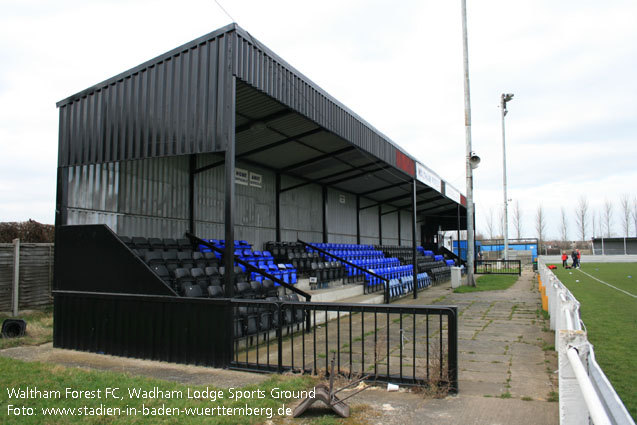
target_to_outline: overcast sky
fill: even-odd
[[[509,197],[521,204],[525,237],[535,236],[534,216],[539,205],[545,207],[549,236],[559,236],[560,208],[565,206],[570,222],[569,237],[576,238],[574,212],[579,198],[585,195],[596,214],[607,199],[614,204],[613,233],[620,235],[620,196],[637,197],[637,3],[633,0],[579,1],[536,1],[468,0],[469,52],[474,151],[483,159],[474,181],[478,231],[486,233],[485,218],[492,209],[496,220],[502,204],[502,141],[499,103],[500,93],[514,93],[506,120],[507,158]],[[309,78],[466,194],[464,163],[465,152],[460,1],[401,1],[347,0],[312,2],[293,0],[219,0],[238,24]],[[0,221],[36,220],[53,224],[58,128],[56,102],[182,44],[231,22],[214,1],[110,0],[3,0],[0,4]]]

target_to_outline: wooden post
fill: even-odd
[[[13,301],[12,305],[13,309],[13,315],[15,318],[18,314],[19,294],[19,278],[20,256],[20,239],[18,238],[13,240],[14,250],[13,273]]]

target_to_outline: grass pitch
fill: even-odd
[[[462,293],[475,292],[499,290],[504,290],[510,287],[518,280],[519,276],[517,275],[508,275],[488,274],[477,277],[475,287],[465,286],[461,286],[453,291],[455,293]]]
[[[587,328],[589,341],[594,345],[596,359],[626,406],[633,418],[637,418],[637,394],[635,390],[637,383],[637,324],[637,299],[597,281],[587,276],[578,270],[567,270],[558,265],[555,274],[580,302],[580,316]],[[587,263],[583,262],[581,270],[607,283],[634,295],[637,295],[637,263]]]

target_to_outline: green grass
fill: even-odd
[[[187,386],[172,382],[111,372],[91,371],[40,363],[32,363],[0,357],[0,424],[54,424],[58,425],[86,423],[91,424],[178,424],[237,424],[264,423],[270,415],[267,409],[272,409],[271,415],[276,417],[278,410],[284,403],[287,408],[292,400],[274,398],[270,392],[275,388],[292,391],[305,390],[312,387],[316,382],[314,378],[307,376],[296,377],[276,375],[259,384],[245,387],[240,390],[262,390],[265,398],[254,398],[238,400],[231,398],[230,389],[221,389],[208,385],[209,390],[217,389],[223,392],[224,398],[214,401],[209,398],[187,398],[188,390],[205,390],[206,386]],[[247,404],[251,408],[266,409],[258,415],[244,415],[220,416],[216,415],[198,416],[186,416],[183,411],[179,416],[169,416],[163,415],[151,416],[142,414],[142,404],[148,408],[159,408],[163,405],[168,408],[214,408],[220,406],[234,408],[243,407]],[[84,416],[59,415],[44,416],[41,408],[97,408],[101,405],[122,410],[120,415]],[[61,391],[62,398],[34,398],[26,400],[8,399],[7,388],[28,387],[40,390]],[[129,398],[128,389],[137,387],[150,392],[155,386],[164,391],[181,391],[183,398]],[[66,398],[66,388],[77,390],[101,390],[101,398]],[[33,407],[36,416],[8,416],[8,405]],[[105,388],[119,388],[117,394],[121,399],[110,397],[105,399]],[[127,406],[139,409],[137,415],[126,415]]]
[[[637,381],[637,361],[635,355],[637,348],[637,299],[620,292],[594,280],[576,270],[567,270],[560,267],[554,271],[558,277],[568,288],[581,304],[580,315],[587,328],[589,341],[594,345],[596,359],[629,411],[633,418],[637,418],[637,399],[634,395],[634,388]],[[637,263],[582,263],[582,270],[608,283],[633,294],[637,294]]]
[[[475,287],[463,286],[457,288],[452,292],[457,293],[463,293],[498,290],[504,290],[509,288],[517,281],[518,277],[517,275],[498,275],[491,274],[487,275],[483,275],[477,278]]]
[[[18,338],[0,338],[0,349],[24,345],[38,345],[52,341],[53,327],[53,319],[52,315],[53,311],[52,305],[41,310],[30,310],[25,313],[17,315],[17,318],[25,320],[27,324],[25,336]],[[12,317],[4,314],[0,314],[0,323],[6,319]]]

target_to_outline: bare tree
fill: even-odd
[[[486,222],[487,232],[489,236],[489,240],[494,238],[494,215],[493,208],[489,208],[489,209],[486,215]]]
[[[613,207],[611,202],[607,199],[605,199],[603,210],[603,221],[605,233],[605,236],[609,238],[612,236],[612,223]]]
[[[498,238],[504,238],[504,208],[503,206],[499,208],[498,209],[498,217],[499,229],[499,233]]]
[[[629,237],[630,228],[631,224],[631,206],[629,194],[625,194],[621,196],[620,200],[621,218],[621,222],[623,233],[625,237]]]
[[[560,227],[561,239],[564,243],[568,241],[568,225],[566,213],[566,212],[563,206],[561,209],[561,225]]]
[[[516,237],[517,239],[521,239],[522,220],[522,212],[520,208],[519,202],[520,201],[516,200],[514,205],[513,212],[513,225],[515,229],[516,233]]]
[[[536,214],[536,221],[535,226],[536,230],[536,234],[539,241],[539,246],[541,247],[543,243],[544,237],[546,233],[546,217],[542,205],[539,205]]]
[[[577,228],[578,228],[580,238],[581,242],[586,240],[586,236],[588,221],[589,205],[587,200],[585,196],[581,196],[577,207],[575,211]]]
[[[634,199],[633,197],[632,208],[632,215],[634,224],[635,234],[636,238],[637,236],[637,195]]]

